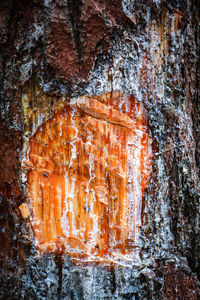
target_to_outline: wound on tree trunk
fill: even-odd
[[[200,27],[199,0],[105,0],[0,0],[0,231],[0,299],[62,299],[99,300],[103,299],[178,300],[198,300],[200,283],[199,191],[200,133],[199,74]]]
[[[150,174],[151,158],[151,145],[148,132],[148,125],[144,109],[141,104],[132,96],[127,96],[117,92],[104,94],[99,97],[81,97],[71,100],[68,104],[42,125],[37,130],[29,142],[28,155],[30,160],[24,160],[23,167],[28,170],[28,178],[29,204],[32,216],[32,223],[38,248],[43,251],[67,252],[76,257],[84,257],[89,255],[92,260],[99,257],[108,258],[115,260],[132,257],[136,251],[138,240],[143,195]],[[30,101],[30,93],[26,93],[26,98]],[[25,214],[25,207],[22,208]]]

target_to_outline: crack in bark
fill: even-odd
[[[74,41],[79,63],[80,64],[83,59],[83,50],[81,46],[81,27],[79,24],[81,19],[82,1],[80,0],[75,0],[77,1],[72,0],[68,0],[67,3],[68,10],[71,24],[72,26],[71,30]]]

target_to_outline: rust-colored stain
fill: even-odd
[[[99,42],[102,46],[104,51],[107,52],[109,45],[110,34],[119,26],[126,22],[126,17],[123,11],[121,0],[113,0],[105,1],[97,0],[81,1],[77,0],[67,4],[63,1],[55,1],[50,12],[49,24],[50,28],[50,33],[48,39],[48,50],[47,52],[48,62],[56,71],[56,77],[61,78],[65,78],[69,80],[75,79],[81,80],[88,77],[89,72],[92,68],[97,51]]]
[[[29,161],[25,161],[25,167],[31,169],[28,173],[28,185],[30,206],[32,213],[32,224],[38,247],[43,251],[62,251],[68,253],[93,257],[114,258],[118,256],[129,257],[137,245],[141,215],[142,200],[149,176],[151,163],[151,148],[146,117],[142,105],[131,96],[126,96],[119,93],[109,93],[98,97],[81,97],[73,100],[60,111],[42,125],[38,129],[30,140]]]

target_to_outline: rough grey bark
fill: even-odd
[[[61,0],[9,1],[3,0],[0,5],[0,44],[0,79],[1,91],[0,114],[0,210],[1,274],[0,295],[2,299],[199,299],[200,260],[199,225],[199,180],[200,138],[199,134],[200,106],[198,99],[199,83],[199,1],[131,1],[127,0],[105,1],[79,1]],[[58,97],[65,95],[72,97],[79,95],[99,95],[105,91],[118,90],[133,95],[142,102],[148,113],[150,132],[153,142],[154,157],[151,179],[145,195],[141,227],[140,248],[141,262],[127,268],[111,265],[74,265],[69,256],[51,254],[40,255],[27,237],[30,233],[29,223],[22,219],[19,207],[26,197],[25,190],[20,175],[20,164],[24,131],[24,126],[21,95],[25,86],[35,81],[39,82],[41,89],[51,96]]]

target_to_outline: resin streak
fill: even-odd
[[[141,214],[142,200],[150,171],[150,162],[151,150],[146,119],[142,105],[132,97],[125,96],[119,93],[114,93],[92,98],[82,97],[72,101],[39,128],[30,141],[30,149],[28,165],[31,169],[28,174],[29,200],[32,213],[32,223],[38,247],[44,251],[63,251],[69,253],[96,257],[111,258],[118,256],[129,257],[137,244]]]

